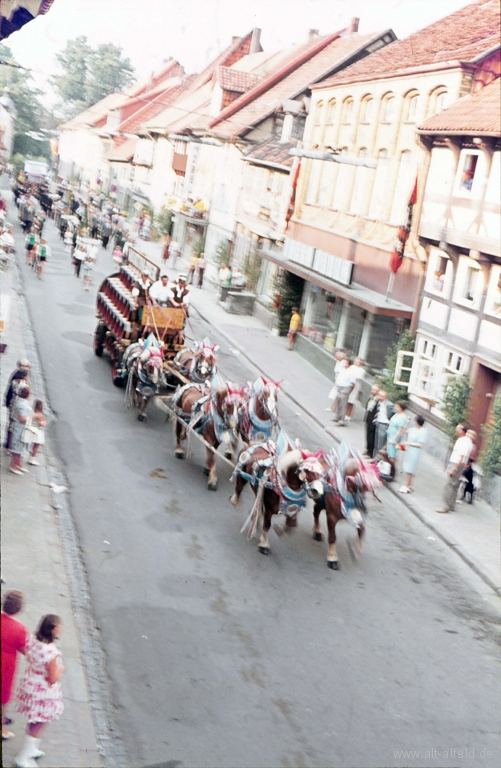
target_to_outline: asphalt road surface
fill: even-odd
[[[173,428],[159,409],[150,406],[148,421],[142,425],[124,403],[124,392],[112,386],[109,361],[92,353],[96,290],[104,274],[112,272],[111,252],[101,252],[93,288],[87,293],[76,277],[52,222],[45,229],[53,254],[40,281],[19,258],[55,420],[50,428],[71,489],[70,500],[91,588],[91,604],[102,636],[116,718],[132,766],[216,767],[335,766],[500,766],[499,661],[499,614],[474,587],[466,567],[391,497],[372,505],[365,556],[359,564],[350,562],[345,538],[354,534],[347,524],[339,534],[340,572],[326,568],[326,544],[311,540],[311,512],[303,511],[296,535],[282,539],[271,533],[272,555],[265,557],[239,532],[252,502],[247,488],[240,509],[230,506],[230,468],[219,462],[219,491],[208,492],[202,470],[205,450],[193,440],[193,455],[184,462],[174,459]],[[208,329],[193,314],[193,327],[199,339],[207,334],[221,345],[219,364],[226,376],[242,383],[253,376],[214,329]],[[280,419],[288,432],[314,451],[321,446],[320,435],[282,401]]]

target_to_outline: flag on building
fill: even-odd
[[[293,176],[292,185],[291,195],[287,212],[285,217],[286,225],[285,231],[289,230],[288,229],[290,220],[294,213],[297,187],[301,164],[301,159],[299,158],[296,166],[293,172]]]
[[[408,204],[405,224],[399,227],[395,246],[390,261],[390,268],[394,275],[396,274],[402,263],[406,244],[412,227],[413,213],[414,206],[417,200],[418,185],[417,178],[416,179]]]

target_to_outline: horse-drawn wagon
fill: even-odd
[[[155,339],[155,346],[159,349],[165,381],[173,375],[170,363],[185,346],[184,339],[185,311],[181,308],[151,306],[134,295],[133,287],[141,283],[141,279],[146,272],[154,282],[159,276],[159,267],[138,251],[131,247],[125,262],[119,267],[119,271],[107,277],[100,286],[97,295],[97,312],[98,322],[94,336],[94,351],[99,358],[105,351],[112,360],[112,381],[117,386],[125,386],[128,376],[127,368],[123,365],[124,357],[132,345],[144,345],[144,341],[152,334]]]

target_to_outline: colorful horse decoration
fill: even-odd
[[[175,428],[176,434],[176,443],[175,456],[181,460],[186,456],[181,444],[191,430],[203,437],[207,450],[207,460],[203,471],[208,477],[208,490],[217,490],[218,480],[216,470],[216,460],[215,453],[222,442],[228,444],[227,452],[231,453],[231,447],[237,443],[238,410],[244,401],[244,388],[238,388],[229,382],[225,382],[217,375],[210,384],[210,389],[204,384],[187,384],[179,388],[173,397],[172,404],[177,416]]]
[[[219,349],[219,345],[212,345],[208,339],[205,339],[201,342],[197,342],[193,350],[182,350],[178,352],[172,363],[173,367],[186,378],[190,381],[198,384],[202,384],[211,380],[215,375],[217,370],[216,357],[216,353]]]
[[[270,440],[265,442],[249,445],[240,455],[232,477],[235,481],[235,491],[230,500],[234,506],[238,506],[242,489],[249,482],[256,497],[254,505],[241,531],[248,529],[248,539],[255,535],[259,521],[262,520],[262,531],[258,547],[262,554],[268,555],[270,551],[268,535],[273,515],[281,514],[285,515],[285,527],[275,529],[279,535],[291,531],[296,527],[298,512],[306,505],[308,497],[316,501],[323,494],[324,484],[324,469],[319,460],[321,452],[314,454],[294,448],[289,444],[284,452],[280,453],[276,443]]]
[[[253,384],[249,382],[246,392],[247,396],[244,404],[239,411],[239,421],[238,426],[240,435],[243,441],[248,444],[275,439],[280,429],[278,415],[277,400],[280,383],[267,380],[261,375]]]
[[[358,537],[355,546],[352,542],[348,544],[351,556],[356,560],[360,557],[365,536],[365,518],[367,511],[364,495],[370,491],[377,499],[376,490],[382,484],[377,470],[372,464],[365,462],[361,455],[349,448],[346,443],[341,443],[337,453],[332,447],[329,453],[322,452],[320,459],[324,472],[324,492],[314,503],[314,517],[313,538],[317,541],[322,541],[323,536],[319,521],[320,514],[324,509],[326,514],[329,546],[327,560],[328,567],[334,570],[339,570],[338,557],[336,547],[336,525],[341,520],[346,519],[356,528]]]
[[[139,409],[138,420],[143,421],[147,418],[147,407],[152,397],[158,393],[160,385],[165,385],[165,377],[163,371],[163,357],[161,344],[154,335],[150,334],[146,339],[130,345],[125,352],[122,359],[122,369],[127,377],[125,400],[129,408],[134,405]]]

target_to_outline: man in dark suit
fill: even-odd
[[[365,424],[366,448],[366,455],[372,457],[374,454],[374,450],[376,431],[375,419],[379,405],[378,393],[381,390],[377,384],[373,384],[371,388],[371,392],[369,400],[367,402],[363,420]]]

